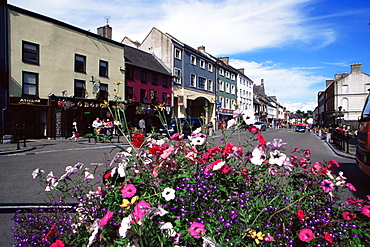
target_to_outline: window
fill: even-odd
[[[226,93],[230,93],[230,84],[228,83],[226,83],[226,91],[225,89]]]
[[[146,90],[144,89],[140,89],[140,102],[142,102],[146,103],[147,101]]]
[[[107,61],[99,60],[99,76],[104,77],[108,77],[108,63]]]
[[[235,74],[231,74],[231,80],[235,80]]]
[[[191,76],[190,81],[190,86],[192,87],[196,87],[196,75],[194,74],[190,74],[190,78]]]
[[[101,82],[100,87],[100,89],[98,95],[98,100],[108,100],[108,84],[102,84]]]
[[[134,70],[132,68],[128,68],[126,73],[127,77],[127,79],[133,79],[134,77]]]
[[[134,92],[134,88],[132,87],[127,87],[127,99],[134,100],[135,100]]]
[[[83,80],[79,80],[75,79],[74,84],[74,96],[80,98],[85,98],[85,91],[86,93],[85,86],[85,81]]]
[[[177,48],[175,48],[175,58],[182,60],[181,59],[181,50]]]
[[[207,90],[209,91],[213,91],[213,81],[209,79],[208,81],[208,85],[206,86],[208,86]]]
[[[174,83],[179,84],[181,84],[181,70],[177,68],[175,68],[174,71]]]
[[[208,71],[213,72],[213,65],[210,63],[208,63]]]
[[[168,97],[167,93],[162,93],[162,103],[166,104],[167,102]]]
[[[228,109],[230,108],[230,99],[228,98],[226,98],[226,103],[225,108]]]
[[[220,91],[224,91],[224,82],[221,80],[219,80],[219,89]]]
[[[150,91],[150,98],[152,101],[152,103],[157,103],[157,97],[158,99],[157,91]]]
[[[230,78],[230,72],[228,71],[226,71],[226,75],[224,75],[228,78]]]
[[[29,63],[38,65],[39,63],[39,45],[25,41],[23,41],[22,44],[22,61],[26,63]]]
[[[168,87],[167,77],[163,77],[162,80],[162,86],[164,87]]]
[[[192,65],[196,65],[196,57],[193,55],[190,56],[190,61]]]
[[[200,62],[200,67],[204,69],[205,67],[205,61],[201,59]]]
[[[141,83],[146,83],[146,72],[141,71],[141,78],[140,76]]]
[[[235,94],[235,86],[233,85],[231,85],[231,94]]]
[[[224,75],[224,71],[221,67],[219,70],[219,74],[223,76]]]
[[[224,108],[225,106],[224,98],[223,97],[219,97],[219,101],[221,102],[221,108]]]
[[[75,72],[79,72],[86,73],[86,56],[81,55],[77,54],[75,54]]]
[[[26,96],[33,96],[37,97],[38,95],[38,74],[36,73],[27,72],[23,72],[23,81],[22,94]]]
[[[202,77],[198,77],[198,88],[203,89],[205,89],[205,85],[206,79]]]
[[[153,74],[152,75],[152,85],[157,85],[157,75]]]

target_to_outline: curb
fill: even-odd
[[[35,146],[31,146],[31,147],[23,149],[16,150],[12,150],[0,152],[0,155],[6,155],[10,154],[19,153],[30,151],[36,149],[36,147]]]

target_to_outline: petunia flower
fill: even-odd
[[[38,168],[36,169],[32,172],[32,175],[33,179],[34,179],[41,174],[43,174],[45,171],[41,169]]]
[[[174,146],[172,146],[168,148],[165,150],[163,150],[163,152],[160,156],[161,159],[167,159],[167,157],[169,157],[175,149]]]
[[[270,157],[269,162],[270,164],[274,164],[280,166],[282,166],[284,161],[285,161],[287,157],[286,154],[282,153],[278,150],[273,150],[275,151],[270,152]]]
[[[164,231],[169,235],[166,235],[170,237],[174,237],[176,236],[176,232],[177,231],[173,230],[173,226],[171,222],[167,222],[165,223],[160,226],[160,230]]]
[[[328,233],[325,232],[323,238],[331,243],[333,242],[333,240],[332,236]]]
[[[346,185],[350,190],[355,191],[356,191],[355,185],[354,187],[351,183],[346,183]]]
[[[305,216],[304,215],[304,211],[302,209],[298,209],[297,215],[300,220],[300,221],[304,220]]]
[[[124,238],[127,236],[127,231],[130,229],[131,225],[132,218],[133,217],[129,216],[122,219],[122,220],[118,231],[120,236]]]
[[[65,247],[65,245],[63,241],[58,239],[59,240],[57,240],[53,243],[49,246],[51,247]]]
[[[313,239],[314,237],[314,235],[311,229],[305,228],[306,229],[301,229],[298,236],[301,241],[307,242]]]
[[[145,201],[143,200],[142,200],[134,207],[134,211],[132,215],[133,215],[135,222],[140,223],[142,219],[148,212],[151,207],[151,205]]]
[[[227,121],[227,129],[229,129],[236,125],[237,123],[237,121],[235,119],[231,119]]]
[[[260,147],[256,147],[252,152],[252,156],[250,160],[252,164],[260,166],[266,159],[266,154],[264,150]]]
[[[356,218],[357,216],[356,214],[352,213],[347,211],[347,212],[342,213],[342,216],[344,220],[351,220]]]
[[[366,205],[362,207],[362,212],[365,216],[370,217],[370,205]]]
[[[206,230],[204,224],[196,222],[192,222],[192,223],[189,229],[188,230],[191,235],[195,238],[202,238],[200,237],[206,233]]]
[[[162,191],[162,195],[165,199],[167,201],[173,200],[175,197],[175,190],[171,188],[167,188],[169,187],[165,188],[163,192]]]
[[[344,187],[347,178],[342,175],[345,174],[341,171],[337,174],[339,175],[335,178],[336,182],[335,185],[338,186],[342,187],[343,185]]]
[[[262,146],[261,147],[266,145],[267,142],[266,141],[263,135],[262,135],[258,133],[257,136],[257,140],[259,141],[260,145],[258,146]]]
[[[88,168],[85,168],[84,172],[85,178],[84,176],[84,180],[93,180],[94,179],[94,175],[90,172]]]
[[[269,150],[279,150],[283,149],[283,146],[287,144],[282,141],[282,139],[274,139],[273,142],[267,142],[267,144],[266,145]]]
[[[331,181],[326,179],[324,180],[323,180],[320,186],[323,190],[326,193],[330,192],[334,190],[334,183]]]
[[[134,196],[137,190],[135,186],[132,184],[128,184],[128,185],[124,187],[121,191],[122,193],[122,197],[125,198],[129,198]]]
[[[99,223],[99,227],[106,225],[113,215],[115,213],[112,211],[108,211],[105,215],[100,221]]]

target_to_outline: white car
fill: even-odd
[[[252,125],[254,126],[261,131],[266,131],[267,127],[265,123],[266,122],[256,122]]]

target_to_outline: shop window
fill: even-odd
[[[75,54],[75,72],[87,73],[86,72],[86,56],[81,55],[77,54]]]
[[[134,88],[132,87],[127,87],[127,99],[134,100],[135,100],[134,92]]]
[[[144,89],[140,89],[140,102],[142,103],[146,103],[148,99],[146,95],[146,90]]]
[[[38,65],[39,63],[39,45],[25,41],[23,41],[22,44],[22,61],[26,63],[29,63]]]
[[[74,96],[78,98],[85,98],[86,89],[85,88],[85,81],[83,80],[78,80],[76,79],[74,83]]]
[[[37,97],[38,95],[38,75],[37,73],[27,72],[23,72],[22,78],[23,77],[22,95],[25,96],[32,96]]]
[[[107,61],[99,60],[99,76],[104,77],[108,77],[108,63]]]

